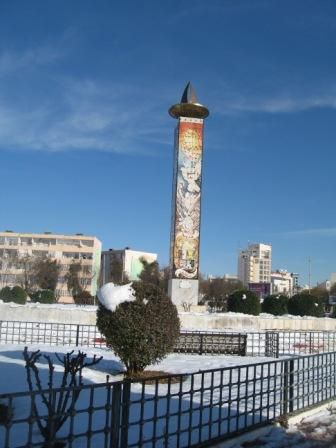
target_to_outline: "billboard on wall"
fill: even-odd
[[[248,285],[248,289],[256,294],[259,298],[263,298],[271,294],[271,287],[270,283],[249,283]]]
[[[178,124],[178,132],[176,140],[176,154],[174,180],[174,194],[175,198],[174,203],[175,207],[173,215],[174,219],[171,238],[172,278],[198,279],[199,259],[200,213],[201,201],[201,181],[202,161],[203,139],[203,120],[199,119],[180,117]]]

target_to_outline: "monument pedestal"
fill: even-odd
[[[187,307],[192,304],[193,306],[198,304],[199,282],[198,280],[178,279],[170,279],[168,283],[168,294],[171,298],[174,304],[179,307]]]

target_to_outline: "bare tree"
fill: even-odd
[[[74,298],[80,294],[83,290],[83,288],[80,282],[80,273],[82,270],[82,265],[79,263],[72,263],[69,267],[69,269],[65,277],[66,278],[67,286],[68,290],[70,291],[73,297]]]
[[[230,280],[219,277],[209,279],[200,281],[200,291],[203,296],[202,301],[203,303],[207,303],[210,308],[219,311],[226,311],[227,307],[227,300],[230,294],[242,287],[241,281],[234,279]]]
[[[35,267],[35,261],[33,257],[27,254],[18,258],[18,267],[21,271],[19,278],[20,285],[29,295],[33,292],[35,285],[34,271]]]
[[[120,260],[114,257],[111,261],[110,265],[110,269],[111,281],[116,284],[120,284],[127,283],[129,280],[127,275],[124,271],[123,268],[123,264],[122,260]]]
[[[92,281],[96,276],[96,272],[91,271],[91,266],[86,265],[79,262],[73,262],[69,267],[69,269],[65,277],[67,284],[68,289],[71,293],[74,299],[79,296],[85,292],[88,293],[91,286]]]
[[[92,361],[87,361],[85,352],[78,351],[78,355],[73,355],[74,351],[69,352],[62,357],[56,354],[57,358],[63,367],[63,372],[61,385],[58,393],[53,393],[54,383],[54,376],[55,366],[50,356],[43,355],[48,365],[48,388],[42,385],[37,365],[42,355],[40,350],[29,352],[26,346],[23,353],[26,369],[27,381],[30,391],[33,392],[37,391],[42,400],[43,405],[46,407],[48,417],[46,419],[43,412],[39,412],[35,398],[32,398],[32,405],[33,417],[36,419],[37,425],[45,441],[45,446],[51,448],[59,446],[56,437],[58,431],[73,412],[75,412],[76,403],[81,392],[81,386],[83,385],[82,372],[85,367],[93,366],[101,361],[102,357],[93,356]]]
[[[33,272],[35,282],[38,287],[42,289],[47,289],[53,291],[55,291],[57,285],[61,267],[59,263],[55,260],[48,258],[37,258],[34,262],[33,268],[34,274]]]

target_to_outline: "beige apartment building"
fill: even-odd
[[[66,303],[72,303],[73,301],[70,291],[68,291],[65,276],[69,269],[69,266],[74,263],[80,263],[83,267],[80,277],[80,281],[84,289],[94,296],[96,293],[98,280],[100,271],[101,249],[101,242],[95,237],[80,234],[72,235],[63,235],[46,232],[41,234],[27,233],[18,233],[10,231],[0,232],[0,287],[20,285],[22,281],[23,269],[18,268],[14,260],[25,256],[40,257],[48,257],[57,261],[61,266],[61,270],[58,283],[56,289],[56,296],[59,302]]]
[[[239,253],[238,262],[238,278],[247,288],[250,283],[270,283],[271,281],[272,248],[271,245],[259,243],[251,244],[244,250]]]

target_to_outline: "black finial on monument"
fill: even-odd
[[[182,116],[187,117],[203,119],[209,115],[209,110],[204,106],[199,103],[194,89],[190,81],[188,83],[184,90],[181,100],[181,102],[170,107],[169,113],[172,117],[177,119]]]
[[[187,86],[186,86],[181,99],[181,103],[198,103],[197,96],[195,91],[191,83],[192,82],[188,82]]]

